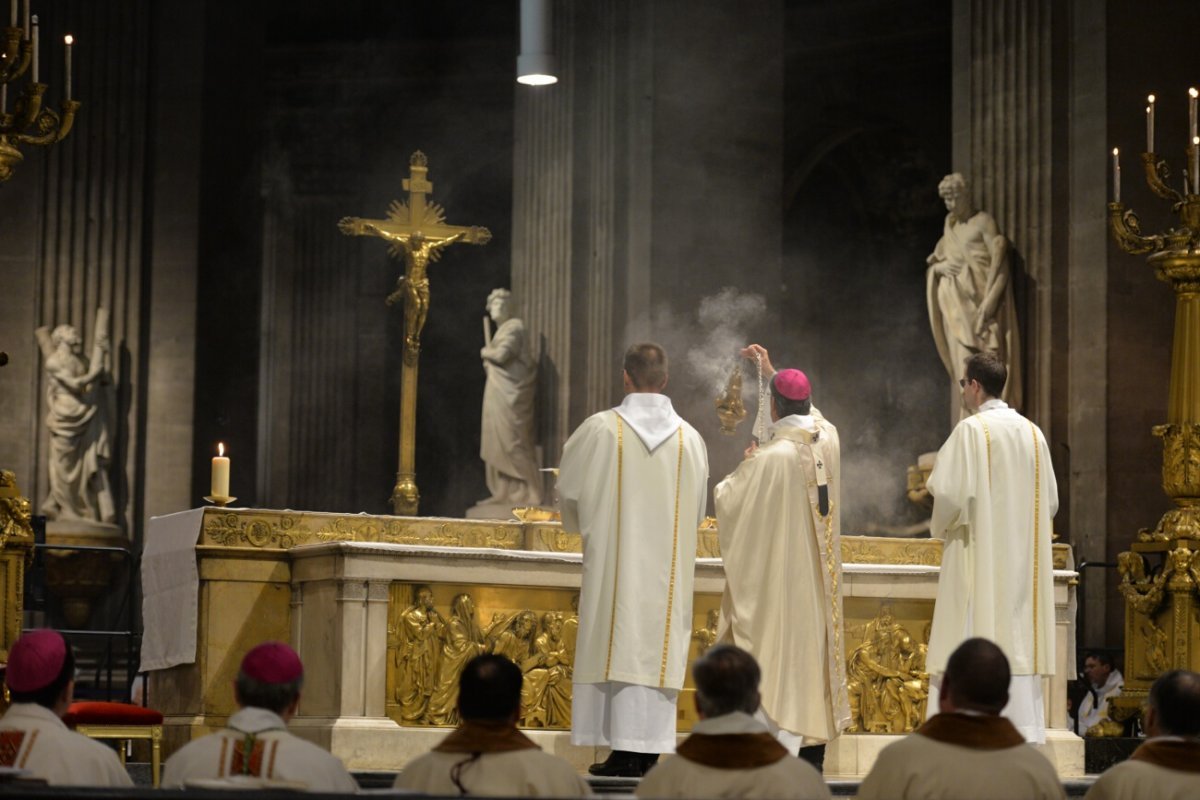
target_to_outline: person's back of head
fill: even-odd
[[[1147,724],[1147,733],[1154,736],[1200,737],[1200,673],[1184,670],[1172,670],[1162,675],[1153,683],[1148,695]]]
[[[291,647],[281,642],[268,642],[259,645],[249,651],[243,659],[235,683],[235,697],[239,706],[267,709],[289,720],[297,705],[303,683],[303,667],[299,657]]]
[[[22,635],[10,650],[5,678],[13,703],[33,703],[46,708],[61,716],[65,712],[71,701],[71,693],[67,687],[73,685],[75,661],[72,649],[59,632],[49,630],[33,630]]]
[[[761,678],[761,670],[755,659],[747,652],[731,645],[715,645],[693,664],[692,672],[696,687],[696,707],[702,717],[709,718],[740,711],[749,714],[754,714],[758,709],[761,699],[758,689]]]
[[[1007,381],[1007,368],[1003,360],[995,353],[988,350],[971,355],[966,361],[965,376],[968,381],[974,380],[979,383],[986,395],[992,398],[1000,398]]]
[[[458,704],[461,717],[466,721],[509,722],[515,724],[520,712],[521,691],[523,676],[519,667],[505,657],[494,654],[484,654],[471,659],[464,667],[459,680],[459,695]]]
[[[623,369],[635,391],[643,392],[659,392],[665,387],[668,377],[668,362],[666,352],[660,345],[648,342],[631,345],[624,355]]]
[[[998,716],[1007,703],[1011,672],[1007,657],[996,644],[984,638],[977,637],[966,640],[949,657],[940,694],[941,711],[957,711],[968,710]]]

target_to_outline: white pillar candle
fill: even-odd
[[[219,443],[218,447],[219,455],[212,459],[211,497],[223,498],[229,496],[230,468],[230,459],[224,455],[223,443]]]
[[[1191,167],[1193,190],[1193,195],[1200,195],[1200,137],[1194,136],[1192,140],[1191,157]]]

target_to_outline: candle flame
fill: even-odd
[[[1196,145],[1200,145],[1200,136],[1196,137],[1193,137],[1193,144]]]
[[[1197,98],[1200,94],[1195,87],[1189,88],[1188,94],[1192,98]]]
[[[74,37],[68,33],[64,38],[65,45],[71,46],[74,42]]]
[[[1154,94],[1150,94],[1148,97],[1148,101],[1150,104],[1154,104],[1156,99]]]
[[[1119,153],[1119,149],[1115,147],[1114,146],[1112,153],[1116,157]]]
[[[218,443],[218,455],[220,456],[224,456],[224,447],[223,443]]]

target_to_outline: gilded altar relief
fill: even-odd
[[[933,608],[932,601],[894,600],[848,597],[844,599],[848,691],[851,709],[852,725],[848,732],[898,734],[912,731],[924,721],[929,688],[929,678],[925,665]]]
[[[518,665],[524,674],[521,728],[565,730],[570,728],[572,678],[578,622],[578,591],[567,589],[438,583],[430,585],[394,581],[389,588],[389,610],[386,714],[402,726],[456,726],[460,721],[457,708],[459,675],[467,661],[485,652],[503,655]],[[719,595],[697,595],[693,611],[693,633],[689,658],[695,658],[715,641]],[[696,718],[690,676],[679,699],[679,730],[688,730]]]

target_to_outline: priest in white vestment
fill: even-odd
[[[475,657],[466,664],[459,678],[457,707],[463,722],[431,751],[406,765],[395,781],[394,788],[425,795],[576,798],[592,796],[588,784],[566,760],[543,751],[516,727],[521,714],[522,672],[512,661],[502,655],[488,654]]]
[[[677,694],[683,685],[691,633],[693,585],[697,530],[706,508],[708,465],[705,443],[695,429],[678,416],[663,391],[667,381],[667,356],[657,344],[641,344],[630,347],[624,358],[624,401],[616,408],[592,415],[574,432],[564,446],[558,483],[563,528],[583,534],[583,570],[573,679],[572,744],[611,747],[614,751],[606,762],[592,766],[593,774],[640,776],[661,754],[675,750]]]
[[[767,725],[755,717],[760,705],[761,669],[750,654],[732,645],[716,645],[693,664],[696,708],[700,719],[693,727],[690,736],[677,747],[675,756],[656,766],[640,781],[635,793],[645,798],[762,798],[772,800],[829,800],[831,793],[818,771],[805,761],[794,757],[770,732]]]
[[[275,786],[329,793],[356,793],[359,787],[339,759],[320,747],[287,731],[287,724],[297,712],[303,680],[303,665],[292,647],[280,642],[266,642],[250,650],[242,660],[234,687],[239,710],[229,717],[224,729],[190,742],[174,753],[164,765],[162,784],[163,788]]]
[[[76,661],[70,647],[58,631],[34,630],[23,634],[11,648],[6,668],[5,681],[11,696],[11,704],[0,720],[0,768],[43,780],[53,786],[128,787],[134,784],[113,748],[70,730],[62,719],[72,702]]]
[[[982,351],[967,359],[962,383],[964,403],[975,413],[960,422],[939,451],[927,485],[934,498],[930,534],[945,541],[926,664],[931,678],[930,709],[936,708],[937,675],[945,670],[949,654],[966,638],[979,635],[998,643],[1010,661],[1013,678],[1009,705],[1004,711],[1029,742],[1045,742],[1042,678],[1055,672],[1055,622],[1051,542],[1052,520],[1058,506],[1057,488],[1048,446],[1039,427],[999,400],[1008,372],[996,354]]]
[[[999,712],[1007,704],[1010,675],[1008,660],[996,644],[981,638],[972,638],[960,645],[948,659],[938,700],[938,713],[925,722],[917,731],[883,749],[858,789],[857,800],[948,800],[967,797],[973,800],[1064,800],[1065,793],[1054,766],[1035,748],[1028,746],[1023,735]]]
[[[748,450],[746,459],[714,489],[714,497],[726,583],[717,638],[749,651],[763,667],[762,710],[782,741],[794,755],[801,746],[819,746],[833,739],[850,724],[841,611],[840,492],[840,448],[837,430],[811,404],[811,386],[803,371],[787,369],[771,374],[771,425],[765,442]],[[759,345],[751,345],[743,354],[759,358],[765,375],[773,371],[766,351]],[[820,753],[804,753],[819,764]]]
[[[1137,748],[1127,761],[1112,766],[1100,776],[1086,794],[1085,800],[1140,800],[1147,797],[1156,800],[1191,800],[1200,796],[1200,673],[1183,670],[1172,670],[1160,676],[1150,688],[1143,717],[1147,740]]]

